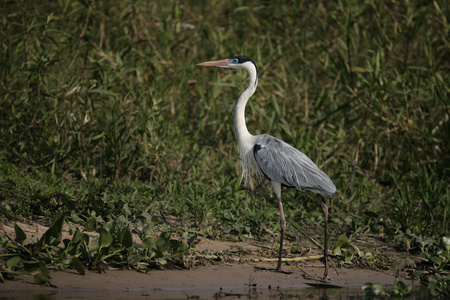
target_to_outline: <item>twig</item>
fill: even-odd
[[[283,263],[284,262],[295,262],[313,260],[318,260],[323,258],[323,255],[314,255],[310,256],[301,257],[287,258],[282,258]],[[224,257],[217,255],[207,255],[200,253],[194,256],[197,258],[201,258],[214,260],[221,259]],[[249,259],[249,261],[254,262],[277,262],[279,258],[251,258],[253,259]],[[244,260],[241,258],[237,258],[227,257],[226,259],[230,261],[241,262]]]
[[[339,272],[337,270],[336,266],[333,261],[330,257],[328,257],[331,264],[337,275],[339,276]]]
[[[323,258],[323,255],[314,255],[312,256],[299,257],[289,258],[282,258],[282,261],[285,262],[296,262],[300,261],[317,260]],[[265,259],[251,259],[252,262],[277,262],[278,260],[278,258],[269,258]]]

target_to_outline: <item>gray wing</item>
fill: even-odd
[[[313,161],[297,149],[282,141],[269,135],[258,135],[253,151],[255,159],[263,173],[271,180],[279,182],[287,187],[291,187],[310,190],[321,194],[332,199],[336,191],[336,187],[328,176],[323,171],[319,169]]]

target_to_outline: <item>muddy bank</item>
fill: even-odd
[[[318,284],[327,284],[347,289],[341,291],[363,294],[360,287],[367,282],[378,282],[387,287],[392,286],[395,278],[393,273],[356,269],[338,269],[339,276],[333,269],[325,283],[305,278],[311,276],[320,276],[322,272],[322,265],[318,262],[313,264],[298,263],[285,266],[284,270],[293,273],[289,274],[278,273],[268,270],[261,270],[260,268],[273,268],[273,263],[231,264],[226,264],[197,267],[189,270],[162,270],[152,271],[144,274],[131,270],[108,270],[104,273],[88,272],[83,276],[73,271],[51,271],[52,282],[57,288],[50,287],[34,284],[32,276],[19,276],[0,285],[0,298],[19,298],[32,295],[52,295],[52,299],[73,297],[86,298],[113,298],[146,297],[164,299],[177,299],[189,297],[211,298],[219,295],[223,297],[241,297],[253,293],[269,295],[276,295],[280,293],[290,293],[296,296],[302,289],[305,293],[319,296],[324,290],[320,292],[311,285]]]

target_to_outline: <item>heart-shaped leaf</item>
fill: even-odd
[[[16,236],[15,241],[21,244],[25,241],[27,237],[23,230],[16,224],[15,223],[14,228]]]
[[[110,232],[103,228],[100,230],[99,243],[100,247],[103,248],[109,247],[112,243],[113,242],[113,238]]]

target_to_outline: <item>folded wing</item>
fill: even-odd
[[[319,193],[329,198],[333,198],[336,191],[336,187],[328,176],[322,170],[321,171],[311,159],[297,149],[282,141],[269,135],[259,135],[257,139],[256,143],[253,149],[253,153],[256,161],[262,171],[270,180],[280,182],[283,186],[309,190]]]

